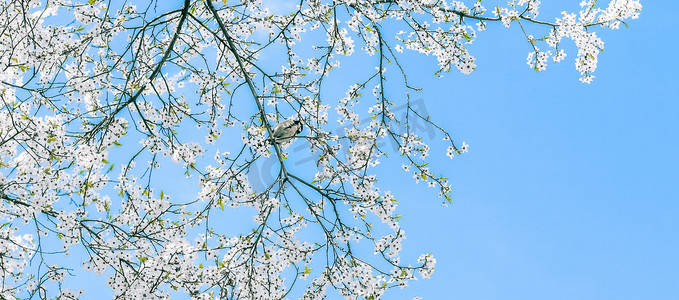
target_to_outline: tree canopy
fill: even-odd
[[[519,26],[531,48],[526,63],[537,71],[545,70],[550,60],[556,63],[567,58],[562,42],[572,41],[577,48],[574,60],[582,82],[590,83],[604,46],[595,29],[619,27],[640,14],[641,4],[634,0],[582,1],[578,12],[565,12],[553,21],[540,18],[540,0],[513,0],[486,7],[486,1],[410,0],[327,1],[303,0],[290,2],[184,0],[177,3],[157,1],[112,1],[25,0],[0,2],[0,106],[0,265],[2,298],[78,298],[83,293],[61,285],[77,279],[75,267],[104,275],[117,299],[168,298],[175,293],[185,293],[196,299],[240,299],[323,298],[328,289],[335,289],[348,298],[378,299],[392,287],[404,287],[411,279],[431,277],[437,261],[431,253],[422,254],[416,262],[402,262],[399,255],[405,234],[395,210],[399,201],[375,170],[390,154],[414,180],[432,187],[445,204],[453,200],[450,179],[427,161],[431,151],[454,157],[467,151],[468,144],[457,141],[447,130],[417,109],[413,98],[419,89],[408,82],[409,70],[398,60],[417,53],[435,57],[439,67],[431,76],[442,76],[451,70],[469,74],[476,69],[475,59],[468,47],[487,26]],[[357,74],[343,96],[325,91],[336,83],[332,74],[351,56],[365,56],[375,71]],[[272,143],[273,130],[278,122],[299,120],[305,129],[288,143]],[[248,178],[257,161],[273,159],[277,176],[263,186],[254,186]],[[419,121],[444,136],[444,148],[434,148],[412,128]],[[291,145],[303,142],[316,167],[290,165]],[[237,233],[229,220],[229,211],[247,208],[253,222]],[[197,187],[197,195],[177,192],[185,184]],[[396,151],[382,145],[385,140],[395,145]]]

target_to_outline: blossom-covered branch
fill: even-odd
[[[639,16],[641,5],[634,0],[582,1],[579,13],[564,13],[554,20],[540,19],[540,0],[510,0],[506,5],[486,9],[481,2],[404,0],[339,1],[299,0],[292,6],[267,7],[260,1],[185,0],[179,8],[160,1],[113,1],[25,0],[0,3],[0,272],[2,276],[0,298],[78,298],[84,291],[74,289],[75,266],[104,276],[116,299],[168,298],[175,293],[185,293],[196,299],[242,299],[323,298],[328,289],[335,289],[348,298],[378,299],[392,287],[404,287],[413,279],[431,277],[437,261],[431,253],[422,254],[416,262],[401,262],[400,253],[405,235],[396,210],[398,201],[377,169],[390,154],[410,176],[432,188],[444,204],[452,202],[452,187],[443,167],[428,164],[431,152],[453,156],[467,152],[468,146],[415,106],[413,96],[420,90],[409,82],[409,71],[401,62],[406,50],[436,57],[439,75],[456,69],[467,75],[476,69],[475,58],[467,48],[488,25],[520,26],[529,44],[528,64],[535,70],[545,70],[548,60],[564,61],[563,39],[571,39],[577,48],[575,64],[583,82],[591,82],[604,43],[594,30],[601,27],[614,29]],[[354,74],[345,95],[335,95],[327,89],[338,84],[331,76],[351,54],[372,62],[365,73]],[[278,143],[273,139],[275,124],[294,119],[306,129],[290,141]],[[253,186],[248,177],[266,159],[273,159],[277,175],[262,187]],[[304,152],[314,158],[316,168],[290,165],[290,144],[308,142]],[[415,128],[424,123],[445,138],[443,149],[431,145]],[[234,211],[244,213],[248,221],[230,222]]]

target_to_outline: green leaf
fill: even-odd
[[[88,2],[87,3],[91,5],[94,5],[96,1],[97,0],[88,0]]]

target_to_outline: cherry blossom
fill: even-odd
[[[479,67],[470,46],[490,26],[519,27],[526,36],[529,66],[539,72],[568,58],[562,42],[571,41],[578,51],[571,55],[582,82],[590,83],[605,45],[596,29],[617,29],[640,16],[641,4],[635,0],[582,1],[578,12],[564,12],[554,20],[542,19],[538,0],[511,0],[502,6],[487,8],[479,1],[419,0],[303,0],[289,11],[265,5],[261,0],[225,1],[185,1],[178,7],[160,1],[30,0],[0,2],[0,130],[0,245],[2,282],[0,298],[88,298],[86,289],[78,291],[72,265],[103,276],[117,299],[169,298],[179,292],[195,299],[276,299],[296,297],[321,300],[331,288],[348,298],[378,299],[394,287],[405,288],[410,280],[431,278],[437,264],[433,253],[424,253],[414,262],[401,262],[400,253],[407,241],[396,205],[403,200],[389,191],[389,184],[375,172],[387,158],[398,160],[407,176],[434,189],[444,204],[452,202],[452,186],[440,167],[427,163],[433,157],[465,154],[469,147],[411,105],[418,90],[407,81],[409,72],[400,61],[415,53],[431,56],[439,66],[431,75],[442,76],[453,69],[469,75]],[[328,85],[338,86],[332,77],[350,56],[360,56],[375,64],[355,76],[343,95],[327,94]],[[305,129],[284,145],[270,142],[275,124],[296,115]],[[247,176],[260,160],[273,159],[276,176],[262,188],[255,186]],[[306,143],[317,169],[294,167],[289,161],[294,143]],[[234,233],[229,226],[229,211],[249,211],[249,229]],[[418,121],[430,125],[444,137],[445,146],[430,142],[412,128]],[[386,141],[395,145],[393,152],[382,144]],[[399,106],[405,107],[402,116],[396,114]]]

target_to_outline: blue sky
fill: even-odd
[[[618,31],[598,30],[604,40],[606,52],[601,54],[595,80],[591,85],[581,84],[573,65],[572,47],[566,60],[537,74],[524,63],[530,49],[517,26],[507,29],[496,24],[480,34],[471,49],[477,60],[477,70],[469,76],[454,74],[433,81],[424,68],[421,76],[412,76],[424,90],[422,97],[427,103],[428,111],[459,139],[470,143],[469,153],[441,163],[449,169],[455,195],[452,206],[442,210],[438,201],[423,197],[422,189],[403,189],[397,192],[410,200],[400,202],[400,210],[406,212],[402,222],[408,237],[404,244],[404,259],[431,250],[439,260],[432,279],[413,282],[408,289],[388,293],[386,299],[403,299],[418,295],[426,299],[679,299],[679,217],[679,102],[679,62],[676,51],[679,28],[673,18],[679,4],[675,1],[641,1],[644,8],[641,17]],[[411,67],[431,58],[413,59]],[[562,4],[549,3],[544,5],[554,7]]]
[[[477,70],[468,76],[452,72],[437,80],[433,74],[437,70],[434,57],[404,55],[401,61],[409,70],[409,81],[425,90],[414,97],[424,104],[429,114],[457,140],[470,143],[469,153],[448,160],[444,148],[433,148],[431,164],[448,176],[455,192],[453,203],[444,209],[432,190],[423,185],[415,186],[410,176],[400,172],[381,181],[398,197],[402,228],[406,231],[402,263],[414,263],[420,254],[433,252],[438,262],[432,279],[413,281],[407,289],[388,291],[384,299],[412,299],[415,295],[428,299],[679,299],[679,271],[679,157],[679,92],[678,59],[675,53],[679,28],[671,14],[679,10],[679,2],[662,1],[642,1],[644,8],[640,19],[629,22],[630,27],[614,31],[597,29],[607,51],[599,56],[599,68],[591,85],[580,84],[573,62],[575,50],[567,40],[568,58],[538,74],[529,68],[525,59],[531,48],[515,23],[509,30],[500,24],[490,24],[469,49],[476,58]],[[573,0],[568,3],[545,3],[542,18],[553,19],[560,9],[576,10],[580,1]],[[110,295],[101,281],[85,289],[90,297]],[[340,84],[335,87],[342,97],[348,85]]]

